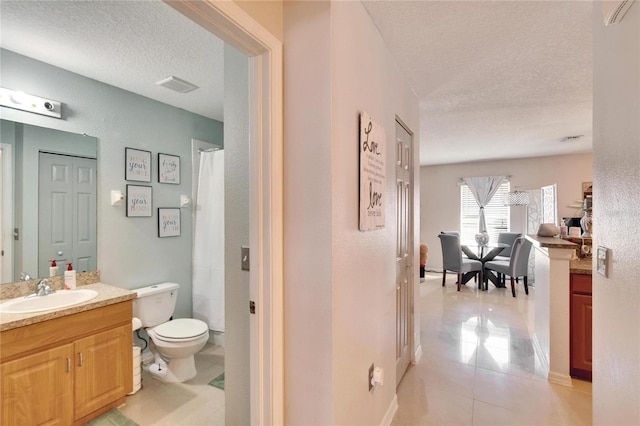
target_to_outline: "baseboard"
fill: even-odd
[[[396,413],[398,409],[398,405],[397,394],[394,394],[393,400],[392,400],[390,405],[387,410],[380,424],[382,426],[390,426]]]
[[[549,378],[549,371],[550,373],[549,363],[543,350],[537,336],[534,332],[532,342],[534,347],[535,353],[539,355],[539,358],[541,362],[543,371],[545,377]]]
[[[421,344],[420,346],[419,344],[414,353],[414,358],[412,361],[413,364],[417,364],[420,360],[423,354]]]
[[[210,343],[218,346],[225,347],[225,332],[216,331],[212,330],[209,330],[209,336],[208,343]]]
[[[549,382],[569,387],[573,387],[571,376],[569,375],[559,373],[550,371],[549,363],[543,351],[536,334],[534,332],[533,339],[533,344],[535,352],[540,355],[539,356],[544,374]]]
[[[548,377],[548,381],[552,383],[561,385],[569,387],[573,387],[573,385],[572,380],[570,375],[558,373],[556,372],[549,372]]]

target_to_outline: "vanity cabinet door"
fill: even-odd
[[[68,344],[5,363],[0,365],[1,388],[1,401],[2,425],[56,425],[67,426],[73,423],[73,344]]]
[[[77,420],[123,397],[132,390],[132,333],[130,325],[125,325],[91,336],[76,341],[74,349],[75,354],[75,419]]]

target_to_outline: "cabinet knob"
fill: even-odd
[[[81,367],[83,364],[83,355],[81,351],[79,354],[78,352],[79,358],[79,365],[77,366]]]

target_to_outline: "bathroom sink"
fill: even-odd
[[[34,294],[28,296],[12,299],[0,304],[0,313],[9,313],[20,314],[38,312],[58,309],[67,307],[86,302],[93,299],[98,296],[98,292],[90,289],[79,289],[70,291],[66,290],[60,290],[45,296],[37,296]]]

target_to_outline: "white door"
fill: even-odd
[[[0,143],[0,202],[1,206],[0,211],[0,283],[10,282],[14,281],[13,270],[13,201],[13,192],[12,153],[12,146],[8,144]]]
[[[76,271],[97,270],[96,246],[96,160],[85,158],[46,153],[39,153],[39,183],[38,276],[45,277],[49,275],[50,260],[55,259],[58,266],[58,275],[62,274],[68,262],[72,262]]]
[[[412,282],[413,237],[412,202],[412,139],[411,134],[396,120],[396,197],[397,201],[396,212],[397,233],[396,256],[396,373],[396,385],[398,385],[407,369],[411,358],[411,334],[412,326],[411,321],[413,301]]]

